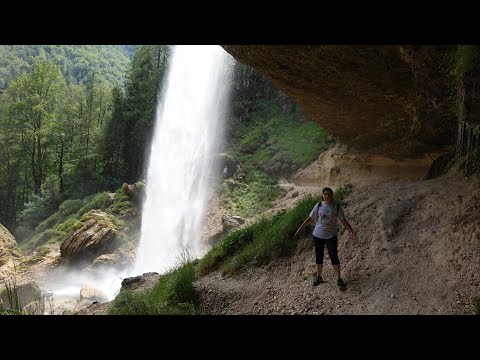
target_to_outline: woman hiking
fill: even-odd
[[[324,200],[315,205],[307,218],[298,229],[294,236],[296,238],[301,234],[306,226],[314,223],[318,217],[312,234],[314,243],[315,251],[317,274],[313,280],[313,286],[316,286],[324,282],[322,275],[323,268],[324,248],[326,246],[335,273],[337,277],[337,285],[341,291],[346,290],[346,285],[341,277],[340,268],[340,261],[338,257],[337,218],[350,233],[352,239],[356,240],[356,234],[344,216],[343,210],[340,204],[333,203],[333,192],[331,188],[325,187],[322,191]]]

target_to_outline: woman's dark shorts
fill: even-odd
[[[324,248],[326,244],[329,257],[330,257],[332,265],[336,265],[340,264],[338,256],[338,251],[337,247],[338,243],[338,239],[337,236],[327,239],[323,239],[313,236],[314,246],[315,246],[316,264],[323,264],[324,252]]]

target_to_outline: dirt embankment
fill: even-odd
[[[196,281],[195,286],[202,300],[201,311],[206,314],[475,314],[473,299],[480,295],[480,205],[480,182],[478,178],[465,178],[459,172],[453,171],[449,174],[432,180],[408,179],[408,175],[396,180],[381,179],[373,184],[359,183],[345,200],[344,208],[347,219],[358,233],[357,241],[350,240],[346,233],[339,238],[339,253],[342,264],[342,275],[348,286],[348,291],[341,293],[336,286],[335,279],[327,253],[325,259],[324,278],[327,282],[316,287],[312,287],[312,274],[315,269],[313,248],[309,235],[299,241],[296,253],[290,258],[280,258],[261,268],[248,267],[235,276],[223,277],[217,271]],[[289,191],[285,197],[277,202],[276,208],[293,206],[301,197],[309,193],[320,193],[322,186],[300,186],[286,182],[282,185]],[[296,191],[300,194],[293,198],[289,195]]]

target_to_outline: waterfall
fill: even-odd
[[[216,172],[214,158],[222,137],[222,123],[228,98],[230,80],[228,76],[232,58],[219,46],[198,46],[177,46],[173,49],[165,84],[158,102],[146,181],[146,196],[143,206],[142,214],[141,235],[133,271],[134,275],[152,271],[163,273],[175,267],[185,260],[199,257],[205,249],[200,242],[200,234],[206,208],[210,186],[221,173]]]

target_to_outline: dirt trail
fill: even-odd
[[[327,254],[325,259],[324,278],[327,282],[316,287],[312,287],[312,274],[314,270],[314,252],[309,235],[299,241],[296,253],[290,258],[280,258],[261,268],[249,267],[234,276],[224,277],[217,271],[197,280],[195,284],[202,301],[201,311],[206,314],[475,314],[473,298],[480,295],[480,182],[475,178],[467,179],[456,172],[431,180],[403,181],[390,181],[356,188],[345,200],[344,206],[346,217],[358,233],[358,241],[353,241],[345,234],[339,237],[339,253],[342,264],[342,275],[349,288],[343,293],[337,289],[333,272]],[[289,194],[276,204],[276,209],[290,206],[307,194],[321,191],[320,187],[300,187],[285,183],[281,186],[293,187],[290,192],[299,191],[299,196],[292,198]]]

